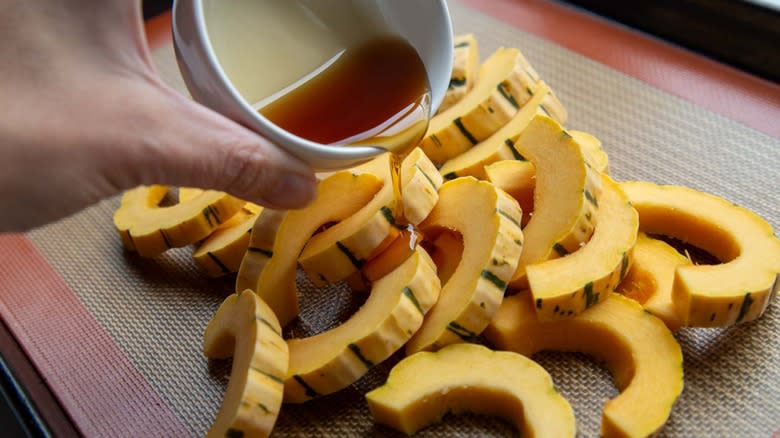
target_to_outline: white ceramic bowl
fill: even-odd
[[[319,144],[294,135],[280,128],[261,115],[240,94],[233,85],[218,62],[208,35],[203,10],[203,0],[175,0],[173,10],[173,37],[177,60],[188,90],[196,101],[256,131],[287,151],[308,163],[317,170],[328,170],[342,168],[361,163],[385,150],[368,146],[350,147]],[[442,100],[449,84],[452,65],[453,50],[451,21],[445,0],[360,0],[370,3],[381,12],[382,18],[391,32],[405,39],[416,49],[424,64],[431,87],[431,114],[435,112]],[[347,1],[343,0],[318,0],[323,1]]]

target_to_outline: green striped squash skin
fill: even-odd
[[[349,326],[350,334],[346,343],[335,346],[328,355],[321,357],[314,364],[310,359],[303,364],[291,359],[289,374],[285,381],[285,402],[300,403],[341,390],[361,377],[374,366],[384,361],[404,345],[421,326],[425,315],[438,299],[441,288],[441,284],[436,274],[435,264],[422,247],[418,247],[413,255],[394,271],[374,283],[370,296],[359,312],[370,312],[389,300],[393,305],[385,310],[381,319],[373,321],[366,326],[356,326],[349,321],[360,316],[356,315],[343,324]],[[303,349],[310,348],[317,344],[333,342],[343,328],[338,327],[311,338],[299,340],[293,339],[287,341],[293,358]],[[414,269],[411,274],[406,274],[410,269]],[[388,294],[393,298],[388,300]]]
[[[462,235],[464,244],[463,259],[468,259],[472,263],[460,263],[442,290],[442,296],[448,307],[435,308],[421,330],[407,345],[407,355],[422,350],[435,350],[449,344],[461,342],[473,342],[486,326],[500,305],[506,288],[516,268],[523,245],[523,234],[520,226],[521,212],[517,202],[504,192],[487,182],[479,181],[472,177],[465,177],[446,182],[440,190],[440,202],[426,221],[421,225],[423,232],[437,228],[454,230]],[[462,208],[462,199],[471,199],[480,209],[465,214],[459,213]],[[474,254],[484,252],[474,243],[488,238],[488,255],[484,260]]]

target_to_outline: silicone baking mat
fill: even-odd
[[[119,198],[110,199],[67,219],[32,232],[25,236],[0,237],[0,313],[80,431],[88,436],[197,436],[205,434],[219,405],[227,381],[229,362],[208,362],[201,353],[202,330],[221,301],[232,289],[232,279],[208,280],[191,261],[189,248],[176,250],[154,259],[143,259],[124,252],[110,220]],[[519,47],[544,79],[552,86],[570,113],[568,127],[589,132],[600,138],[609,156],[612,175],[618,180],[647,180],[668,184],[680,184],[713,193],[750,208],[768,220],[776,231],[780,225],[780,171],[780,140],[700,107],[461,4],[450,4],[456,33],[473,32],[477,37],[483,59],[499,46]],[[774,302],[762,319],[727,329],[690,329],[677,334],[685,356],[685,390],[661,436],[671,437],[767,437],[780,430],[780,315]],[[300,406],[284,406],[274,436],[397,436],[392,430],[372,424],[362,393],[382,382],[389,367],[386,363],[343,392]],[[556,386],[574,407],[580,436],[598,436],[603,401],[617,394],[608,371],[582,355],[546,353],[534,357],[552,373]],[[338,288],[315,292],[300,275],[303,311],[299,322],[287,332],[312,333],[332,326],[360,305],[359,298]],[[499,420],[478,416],[448,416],[443,424],[422,431],[418,436],[514,436],[514,428]],[[156,66],[167,82],[185,93],[169,41],[152,52]]]

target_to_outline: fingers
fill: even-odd
[[[124,123],[132,140],[123,143],[129,148],[122,173],[125,179],[120,185],[130,187],[135,185],[157,183],[220,190],[249,201],[277,209],[299,208],[309,203],[314,198],[316,181],[312,169],[300,160],[282,150],[262,137],[214,112],[191,101],[160,84],[153,92],[144,92],[144,100],[132,109],[130,116],[123,110]],[[157,97],[150,100],[150,94]]]

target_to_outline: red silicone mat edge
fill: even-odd
[[[17,234],[0,234],[0,314],[12,333],[81,433],[86,436],[188,436],[189,432],[139,371],[28,238]]]

